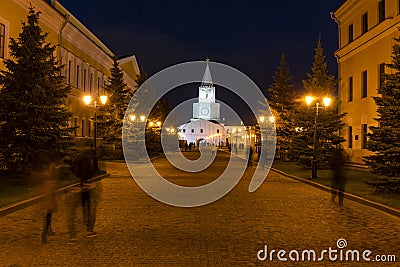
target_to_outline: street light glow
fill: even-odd
[[[130,115],[130,119],[131,121],[135,121],[136,119],[136,115]]]
[[[264,116],[260,116],[259,119],[262,124],[265,120],[265,117]]]
[[[331,98],[327,97],[324,97],[323,100],[325,107],[328,107],[329,106],[331,102]]]
[[[93,98],[89,95],[85,95],[83,99],[83,100],[86,105],[89,105],[91,103],[92,99]]]
[[[160,127],[161,126],[161,122],[159,121],[156,122],[157,127]]]
[[[146,121],[145,120],[145,116],[141,115],[143,116],[140,116],[141,123],[142,122]]]
[[[309,95],[305,97],[306,104],[309,106],[311,105],[314,100],[314,97]]]
[[[106,95],[102,95],[100,96],[100,100],[103,106],[104,105],[105,105],[107,101],[108,97]]]
[[[149,127],[153,127],[154,124],[151,120],[149,123]]]
[[[269,119],[269,120],[272,124],[275,120],[274,116],[270,116]]]

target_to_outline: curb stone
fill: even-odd
[[[358,203],[368,206],[389,214],[396,217],[400,218],[400,210],[369,200],[346,192],[344,192],[345,199],[351,200]],[[319,189],[330,193],[332,189],[330,187],[311,181],[307,179],[301,178],[297,176],[289,174],[277,169],[271,167],[270,169],[284,176],[298,181],[309,185]],[[226,153],[230,152],[226,151],[220,150]],[[231,153],[233,155],[238,157],[240,156],[235,155]],[[254,161],[253,161],[253,163],[258,163]],[[240,157],[241,158],[245,159],[246,158]]]
[[[124,159],[122,160],[107,160],[106,162],[124,163],[129,163]],[[129,161],[130,163],[134,163],[141,164],[149,162],[149,160],[139,160],[137,161]],[[161,158],[165,157],[163,156],[165,155],[159,155],[157,156],[151,157],[149,158],[150,160],[151,161]]]
[[[1,217],[14,212],[28,207],[40,202],[43,199],[44,195],[37,195],[39,196],[32,197],[0,208],[0,217]],[[58,189],[54,192],[58,195],[64,194],[65,193],[71,188],[79,185],[79,182],[72,184]],[[111,174],[107,173],[106,174],[102,174],[90,179],[91,182],[95,182],[103,179],[110,176],[110,175]],[[160,158],[164,155],[161,155],[150,158],[151,161]],[[125,160],[110,160],[110,162],[118,162],[125,163]]]
[[[344,195],[345,199],[351,200],[361,204],[366,205],[384,212],[397,217],[400,218],[400,210],[375,202],[366,199],[346,192],[344,192]],[[318,183],[293,175],[289,174],[277,169],[273,168],[271,168],[271,170],[280,174],[284,176],[298,181],[309,185],[322,190],[324,191],[331,192],[331,188],[327,186]]]
[[[45,196],[42,194],[37,196],[27,199],[8,205],[4,207],[0,208],[0,217],[4,216],[22,209],[26,208],[42,201]],[[55,191],[55,194],[60,195],[61,195],[65,193],[71,188],[79,185],[81,183],[77,182],[67,186],[60,188]],[[106,174],[102,174],[95,177],[89,180],[91,182],[95,182],[103,179],[110,176],[110,175],[111,174],[107,173]]]

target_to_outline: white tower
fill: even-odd
[[[219,121],[220,117],[220,104],[215,102],[215,88],[213,84],[209,66],[208,63],[209,60],[207,58],[207,63],[205,71],[203,77],[201,86],[199,88],[199,92],[198,103],[193,103],[193,118],[196,119],[215,120]]]

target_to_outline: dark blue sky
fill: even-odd
[[[265,0],[247,1],[198,1],[104,0],[59,0],[63,5],[80,20],[119,56],[135,54],[140,65],[151,75],[164,68],[184,61],[202,60],[208,57],[213,61],[230,65],[242,71],[253,79],[260,88],[264,89],[271,83],[273,73],[279,63],[281,52],[285,53],[297,86],[301,88],[301,81],[310,70],[317,38],[321,35],[324,46],[330,72],[337,75],[336,61],[333,54],[337,47],[337,25],[330,17],[330,13],[339,7],[343,0],[318,1],[314,0],[289,0],[269,1]]]

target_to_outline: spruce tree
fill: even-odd
[[[62,150],[66,148],[68,141],[68,122],[70,114],[65,107],[65,102],[70,90],[64,83],[61,71],[62,67],[54,56],[56,47],[45,40],[49,33],[43,33],[39,25],[40,12],[37,12],[30,6],[26,22],[22,22],[22,30],[17,39],[11,38],[9,47],[11,58],[4,61],[6,70],[0,71],[0,119],[1,123],[0,130],[0,154],[4,165],[12,171],[21,173],[28,169],[28,166],[35,167],[38,153],[42,155],[51,153],[60,154]],[[48,151],[40,153],[44,150]]]
[[[108,79],[108,83],[105,89],[108,96],[108,102],[103,108],[104,114],[100,118],[100,124],[99,131],[104,140],[107,145],[112,145],[118,156],[122,157],[122,129],[124,116],[131,97],[131,90],[129,89],[124,81],[123,72],[120,68],[118,62],[114,60],[113,66],[110,70],[112,75]]]
[[[145,118],[145,122],[141,120],[141,116],[145,116],[145,112],[151,108],[148,103],[152,103],[155,96],[154,89],[150,83],[143,84],[147,79],[147,75],[142,66],[140,72],[136,77],[135,81],[136,83],[135,90],[131,93],[130,98],[134,99],[133,103],[128,102],[128,107],[127,111],[125,115],[123,129],[123,144],[125,148],[129,147],[135,151],[135,155],[131,155],[136,159],[139,159],[143,157],[141,148],[142,144],[142,141],[146,139],[146,131],[142,131],[143,127],[146,122],[148,118]],[[138,89],[142,86],[143,86],[139,92]]]
[[[335,81],[334,76],[328,73],[326,60],[320,38],[315,49],[314,61],[311,69],[311,73],[307,73],[307,79],[302,81],[307,95],[312,95],[319,98],[320,107],[323,107],[322,97],[328,97],[332,98],[331,105],[323,109],[318,109],[317,124],[316,156],[317,162],[317,166],[321,167],[325,167],[333,152],[335,147],[345,140],[339,136],[339,131],[344,125],[342,119],[346,114],[338,114],[337,107],[337,101],[335,97]],[[294,136],[293,143],[293,154],[301,165],[306,166],[311,166],[313,152],[316,114],[315,103],[312,104],[312,107],[307,107],[304,103],[297,108],[295,121],[298,131]]]
[[[140,67],[140,74],[136,76],[135,83],[136,81],[136,88],[138,88],[146,81],[148,77],[146,72],[144,68],[142,67]]]
[[[294,126],[293,115],[295,95],[294,86],[292,82],[292,78],[290,74],[290,70],[284,54],[282,54],[280,63],[273,77],[274,81],[268,90],[270,96],[269,105],[275,118],[276,131],[277,141],[276,145],[277,147],[277,151],[282,159],[286,158],[289,151],[292,136],[294,133]]]
[[[366,164],[372,168],[373,172],[388,177],[376,181],[372,181],[371,184],[382,190],[400,192],[400,105],[400,38],[395,38],[395,43],[392,49],[392,63],[386,65],[391,71],[384,74],[384,81],[382,85],[378,90],[379,95],[373,98],[377,106],[377,112],[378,116],[375,120],[378,122],[378,126],[373,126],[369,127],[371,131],[367,145],[368,150],[375,153],[364,158]]]

